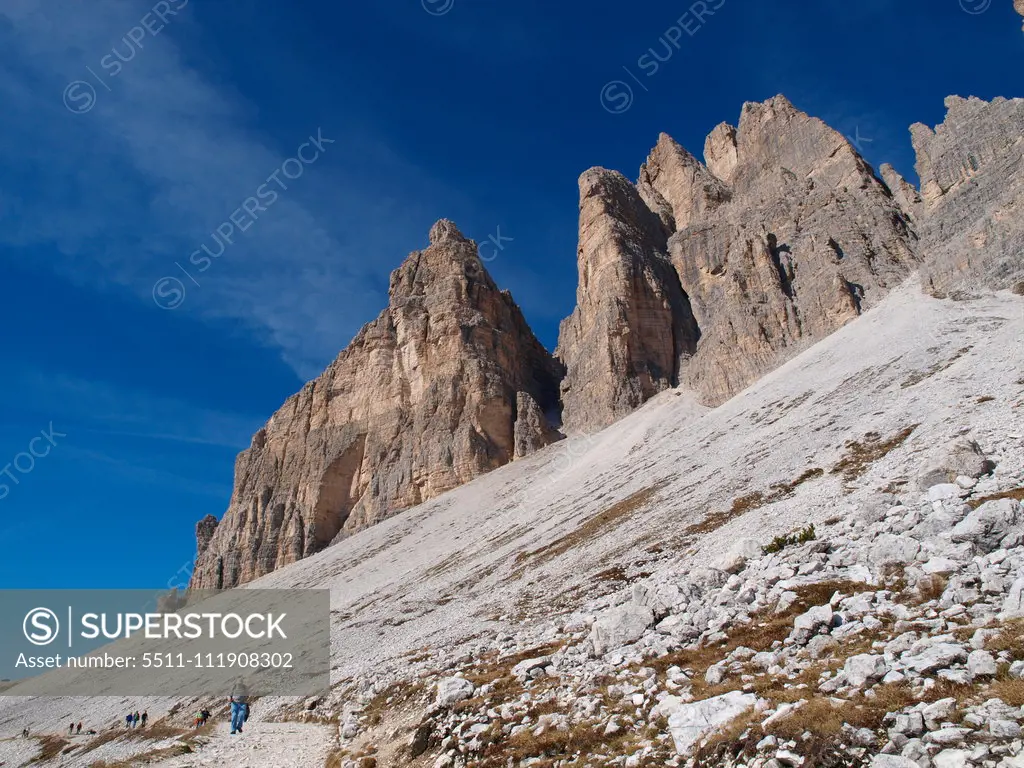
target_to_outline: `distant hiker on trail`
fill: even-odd
[[[24,728],[22,732],[22,737],[26,739],[29,735],[29,728],[27,727],[25,728]]]
[[[133,716],[131,713],[127,714],[125,719],[126,723],[126,728],[131,728],[133,723]]]
[[[136,711],[133,716],[133,721],[132,728],[136,727],[139,723],[140,719],[140,715],[138,711]]]
[[[203,708],[200,713],[200,725],[205,726],[209,720],[211,716],[210,710]]]
[[[242,678],[238,678],[233,689],[230,699],[231,713],[231,734],[242,733],[243,725],[248,716],[248,690]]]
[[[76,733],[80,735],[82,730],[83,725],[82,722],[78,722],[77,726],[76,727]]]
[[[145,728],[148,720],[148,711],[144,711],[141,716],[141,723],[143,728]]]
[[[75,724],[73,721],[69,726],[69,735],[74,735],[74,732]]]

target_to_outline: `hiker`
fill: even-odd
[[[74,734],[75,723],[73,721],[69,726],[69,736],[75,735]]]
[[[82,722],[78,722],[76,729],[77,734],[80,735],[82,730],[83,725]]]
[[[23,738],[28,738],[30,732],[28,727],[27,727],[23,729],[22,734]]]
[[[133,716],[133,728],[137,726],[139,724],[140,720],[140,715],[138,711],[136,711]]]
[[[125,718],[126,724],[126,728],[130,728],[132,727],[133,719],[133,715],[130,713],[128,713]]]
[[[211,716],[210,710],[203,708],[200,713],[201,721],[201,725],[205,726],[209,720]]]
[[[203,723],[202,720],[202,716],[201,712],[196,712],[194,718],[194,727],[198,729]]]
[[[141,724],[143,728],[145,728],[148,720],[148,711],[144,711],[141,716]]]
[[[232,693],[230,697],[231,719],[231,734],[242,733],[243,725],[248,715],[248,691],[242,678],[238,678],[236,682]]]

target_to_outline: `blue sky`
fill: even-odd
[[[662,130],[700,155],[705,135],[723,119],[735,123],[742,103],[780,93],[854,138],[874,165],[889,161],[913,178],[908,124],[941,122],[944,95],[1020,96],[1024,37],[1010,0],[706,1],[715,14],[697,17],[687,3],[523,0],[380,0],[370,3],[240,1],[6,0],[0,8],[0,285],[4,343],[0,429],[0,496],[0,587],[162,587],[188,574],[195,520],[227,508],[235,455],[281,402],[326,365],[385,304],[388,275],[411,250],[423,247],[432,221],[447,216],[478,241],[500,232],[506,247],[489,266],[499,284],[511,290],[545,345],[555,346],[558,323],[574,306],[577,176],[593,164],[635,173]],[[189,258],[204,246],[216,253],[215,231],[223,226],[233,241],[217,259]],[[622,88],[603,90],[614,79],[631,84],[634,99],[623,112]],[[242,209],[250,198],[267,203],[253,220]],[[649,48],[665,59],[652,71]]]

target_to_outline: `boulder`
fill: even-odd
[[[1003,603],[1002,608],[1002,618],[1006,619],[1019,618],[1024,617],[1024,576],[1020,576],[1013,582]]]
[[[543,671],[551,662],[550,657],[544,656],[528,659],[520,662],[513,667],[512,672],[513,676],[521,680],[528,679],[537,670]]]
[[[851,685],[859,688],[870,682],[880,680],[889,671],[884,656],[872,654],[859,654],[850,657],[846,660],[843,671],[847,681]]]
[[[601,656],[611,650],[634,642],[644,635],[646,630],[654,624],[655,616],[651,608],[633,603],[628,603],[622,606],[607,610],[596,619],[591,630],[590,637],[595,656]]]
[[[956,749],[945,749],[935,755],[932,759],[933,768],[968,768],[973,764],[970,760],[970,752],[966,750]]]
[[[997,666],[995,658],[989,652],[982,650],[974,650],[969,653],[967,660],[967,669],[971,678],[984,677],[990,677],[995,675],[997,671]]]
[[[903,657],[902,661],[905,666],[919,673],[928,673],[948,668],[953,664],[965,661],[968,655],[965,649],[958,645],[950,643],[936,643],[918,654]]]
[[[680,704],[668,718],[668,729],[673,739],[677,753],[683,756],[687,755],[698,741],[716,729],[730,722],[745,712],[755,707],[758,701],[755,695],[735,691],[723,695],[687,704]]]
[[[870,768],[921,768],[918,763],[908,758],[899,755],[885,754],[878,754],[873,757],[870,764]]]
[[[1015,500],[1006,498],[988,501],[975,509],[953,528],[950,539],[957,543],[971,543],[984,552],[990,552],[998,548],[1000,542],[1007,534],[1014,533],[1022,524],[1022,516],[1020,512],[1020,503]]]
[[[720,558],[716,566],[719,569],[727,573],[734,574],[742,570],[746,565],[748,561],[763,556],[762,545],[756,540],[747,538],[736,540]]]
[[[454,676],[440,680],[437,684],[436,704],[440,706],[450,706],[458,702],[471,698],[474,694],[475,688],[474,684],[470,681],[461,677]]]
[[[954,440],[922,470],[918,477],[918,485],[923,490],[929,490],[937,485],[954,484],[958,477],[978,478],[990,472],[994,466],[975,441],[965,438],[959,438]],[[960,487],[955,485],[954,495],[958,494]]]
[[[830,604],[814,607],[794,619],[794,628],[791,635],[797,642],[806,643],[811,637],[825,629],[831,628],[836,616]]]
[[[910,537],[887,533],[882,533],[870,544],[867,554],[867,558],[874,566],[881,567],[895,565],[905,565],[915,561],[917,555],[921,548],[921,543]]]

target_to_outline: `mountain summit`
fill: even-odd
[[[234,490],[228,511],[218,525],[204,519],[197,530],[199,546],[192,587],[228,589],[321,550],[334,540],[464,483],[515,458],[519,454],[559,438],[545,414],[557,417],[560,367],[532,333],[510,295],[498,289],[479,258],[477,248],[451,221],[441,220],[431,228],[429,248],[411,254],[391,275],[388,306],[375,321],[365,326],[325,372],[292,397],[272,416],[236,461]]]

